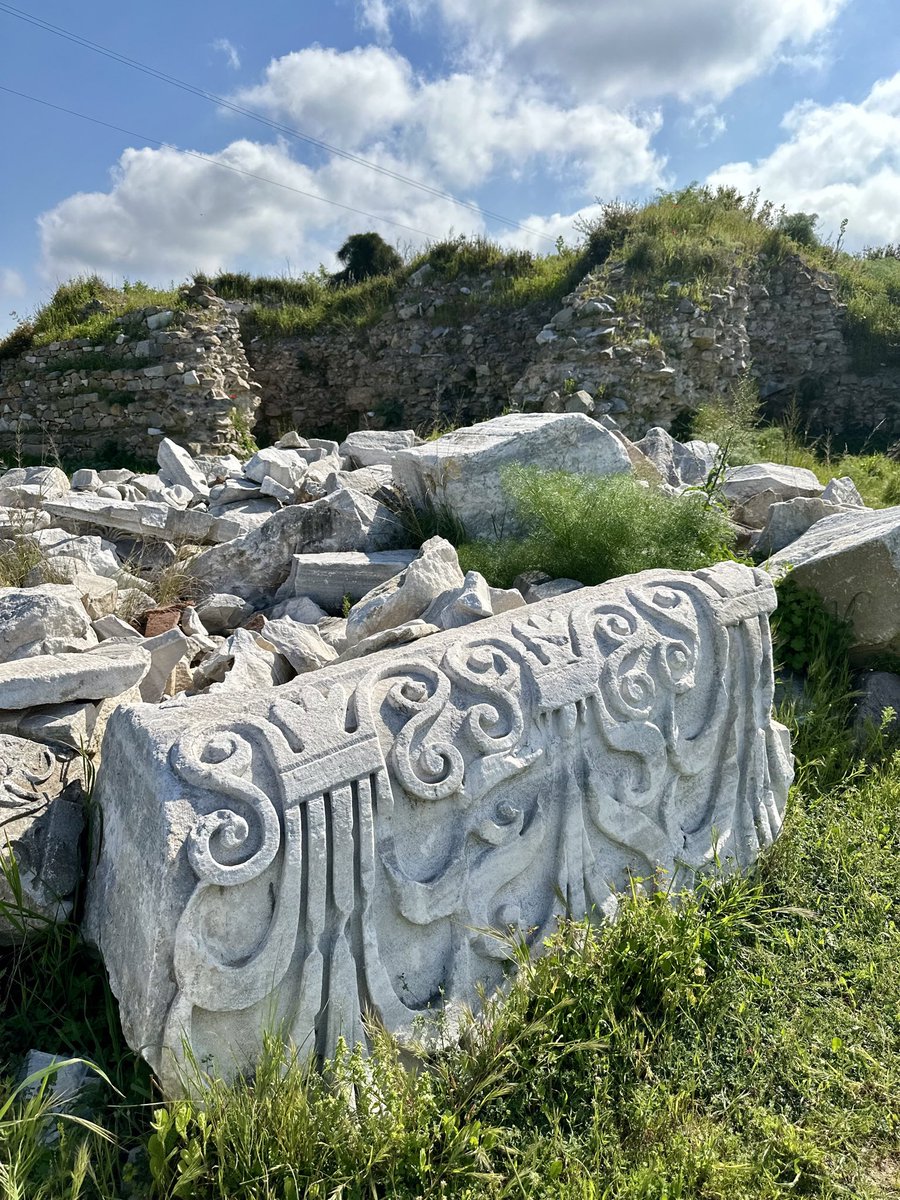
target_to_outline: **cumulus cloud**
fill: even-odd
[[[864,244],[900,240],[900,209],[896,200],[900,194],[900,73],[876,83],[860,104],[841,101],[827,106],[807,101],[789,110],[781,124],[788,137],[768,156],[753,162],[734,162],[721,166],[710,178],[711,183],[733,186],[746,193],[758,187],[763,195],[794,210],[818,212],[823,233],[836,232],[845,216],[849,221],[846,245],[857,248]]]
[[[125,150],[115,168],[110,189],[71,196],[39,218],[44,273],[51,277],[88,270],[115,275],[149,275],[156,279],[224,266],[272,269],[315,266],[323,247],[336,247],[349,232],[373,226],[391,240],[420,245],[428,236],[484,231],[482,216],[342,157],[313,153],[287,139],[274,145],[238,140],[207,160],[173,148]],[[418,75],[406,59],[389,48],[370,46],[345,52],[313,46],[272,61],[257,85],[237,92],[237,99],[394,172],[470,201],[494,180],[514,180],[526,187],[554,178],[557,193],[574,207],[589,197],[649,189],[665,182],[665,164],[652,145],[661,120],[658,112],[628,113],[599,102],[565,102],[537,84],[496,73],[458,71],[433,80]],[[220,168],[224,165],[388,218],[418,232],[399,230]]]
[[[555,3],[543,0],[394,0],[396,6],[419,20],[427,12],[436,10],[458,37],[465,58],[482,62],[501,62],[535,77],[551,76],[574,89],[580,97],[634,100],[673,95],[683,99],[706,95],[720,98],[773,65],[780,57],[815,48],[847,0],[679,0],[678,4],[668,0],[567,0]]]
[[[600,104],[562,104],[529,82],[490,72],[458,72],[430,81],[415,75],[409,62],[394,51],[372,46],[342,52],[315,46],[271,61],[260,84],[236,93],[238,101],[261,109],[316,136],[354,150],[373,144],[383,146],[437,178],[443,186],[474,187],[499,172],[519,174],[537,160],[569,166],[570,184],[593,191],[651,185],[659,182],[662,166],[649,144],[659,125],[659,114],[629,115]]]
[[[391,128],[409,115],[413,102],[412,68],[407,60],[395,52],[375,46],[360,47],[344,52],[315,45],[272,60],[258,85],[239,90],[233,98],[243,105],[263,110],[295,125],[318,138],[340,138],[341,148],[356,149],[375,133]]]
[[[336,160],[317,170],[293,160],[284,146],[240,140],[211,156],[197,158],[176,149],[128,149],[120,156],[109,191],[74,194],[38,218],[44,275],[50,280],[92,270],[113,278],[181,279],[193,270],[214,271],[226,266],[278,271],[290,266],[307,268],[329,259],[346,234],[363,226],[376,228],[389,240],[421,243],[432,230],[441,233],[454,224],[459,231],[482,231],[481,219],[439,198],[424,195],[344,160]],[[424,232],[417,234],[337,208],[289,189],[311,192],[350,207],[363,208]]]
[[[232,42],[228,38],[220,37],[215,40],[211,45],[214,50],[223,54],[229,67],[234,70],[239,70],[241,66],[241,62],[238,51]]]
[[[16,269],[5,267],[0,267],[0,298],[4,302],[19,299],[25,295],[27,289],[24,277]]]

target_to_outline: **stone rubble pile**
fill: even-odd
[[[669,625],[669,606],[681,603],[685,637],[721,647],[710,629],[742,627],[749,657],[765,664],[772,582],[786,571],[853,623],[859,652],[900,654],[900,508],[868,511],[849,478],[822,484],[811,471],[769,463],[726,467],[715,444],[677,442],[660,427],[631,443],[610,417],[571,412],[514,413],[422,442],[412,431],[351,433],[342,443],[290,434],[248,458],[193,455],[167,438],[160,444],[157,473],[17,467],[0,475],[0,606],[0,800],[13,814],[5,827],[33,910],[44,921],[66,918],[81,870],[81,756],[92,757],[111,819],[92,933],[114,967],[126,1012],[140,987],[125,964],[128,899],[120,889],[139,885],[109,857],[130,854],[127,806],[142,830],[188,819],[170,814],[155,826],[158,796],[138,797],[141,787],[171,791],[167,762],[182,782],[241,797],[247,812],[226,820],[215,796],[202,802],[188,853],[201,893],[238,873],[249,813],[261,805],[256,779],[277,790],[287,770],[300,800],[321,792],[330,813],[327,838],[351,837],[340,821],[369,821],[351,836],[369,838],[377,816],[385,875],[378,905],[393,895],[403,921],[385,937],[396,949],[410,931],[457,911],[477,926],[531,924],[528,892],[487,912],[455,881],[433,885],[435,862],[453,859],[451,814],[470,813],[479,845],[501,846],[512,828],[520,840],[540,817],[542,788],[566,797],[574,786],[558,753],[580,723],[597,721],[610,754],[623,748],[606,726],[634,707],[630,692],[608,694],[607,668],[651,673],[661,644],[671,664],[656,684],[660,705],[696,685],[696,662]],[[503,468],[515,463],[596,475],[632,473],[643,486],[674,494],[707,489],[709,502],[727,506],[742,546],[765,570],[723,564],[692,576],[653,572],[585,591],[581,581],[526,573],[507,591],[461,568],[455,547],[440,536],[412,539],[412,516],[440,512],[475,539],[517,532],[502,486]],[[777,833],[788,767],[763,680],[754,728],[766,727],[773,792],[742,798],[749,809],[732,816],[717,809],[710,829],[742,828],[735,855],[743,862]],[[229,935],[270,984],[273,965],[257,927],[271,916],[274,866],[248,892],[247,928],[238,921]],[[161,992],[145,997],[125,1022],[142,1048],[150,1034],[181,1045],[189,1009],[162,1011]],[[401,866],[393,839],[411,847],[418,818],[402,806],[424,799],[438,805],[414,880]],[[183,890],[186,870],[165,860],[140,885],[151,908],[173,886],[189,924],[199,918]],[[562,875],[532,880],[544,903],[554,887],[603,889],[593,867],[573,883],[574,845],[556,852]],[[505,783],[543,755],[553,778],[531,788],[525,809]],[[328,1050],[339,1031],[310,1009],[297,1027]],[[618,846],[620,811],[608,796],[596,826]],[[638,859],[654,870],[659,839],[634,827]],[[590,752],[581,783],[603,790],[606,769]],[[185,983],[188,1008],[218,1011],[208,992]],[[712,694],[737,667],[724,659],[703,685]],[[336,942],[331,980],[357,977]],[[28,937],[32,924],[0,924],[0,943]],[[371,771],[379,775],[380,809],[364,815]],[[345,1015],[354,1031],[368,999],[356,994]],[[708,786],[733,768],[710,753]],[[891,687],[873,678],[866,703],[872,710]],[[163,923],[153,936],[169,955],[173,929]],[[206,751],[176,738],[182,733],[212,738]],[[188,844],[132,847],[139,858]],[[373,988],[388,997],[380,967],[370,962]],[[110,926],[102,907],[113,895],[119,914]],[[372,902],[375,876],[356,881]],[[244,738],[243,759],[220,771]],[[468,999],[477,980],[466,977],[460,996]],[[708,829],[685,809],[686,827]],[[465,759],[467,775],[444,787]],[[356,801],[342,808],[351,777]],[[214,837],[226,859],[209,858]],[[434,940],[424,958],[443,960]],[[217,1043],[207,1024],[199,1045]],[[302,837],[327,837],[311,824]],[[161,1070],[158,1044],[147,1055]]]

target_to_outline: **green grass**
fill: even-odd
[[[650,568],[696,570],[727,555],[732,538],[726,515],[700,492],[673,498],[646,487],[630,475],[602,477],[540,471],[534,468],[510,467],[501,478],[525,535],[462,543],[458,551],[463,570],[478,570],[495,586],[510,587],[517,574],[527,570],[540,570],[556,578],[572,578],[589,585]]]
[[[228,1200],[547,1197],[556,1200],[783,1200],[796,1196],[864,1199],[896,1195],[900,1162],[900,933],[894,915],[900,902],[900,756],[875,752],[870,764],[853,759],[849,674],[839,629],[824,617],[781,586],[785,615],[776,625],[776,657],[783,660],[800,625],[810,629],[802,662],[805,696],[782,712],[792,727],[799,768],[783,836],[749,877],[706,880],[675,906],[663,895],[625,894],[616,924],[599,928],[582,921],[563,922],[537,962],[518,954],[518,974],[505,1001],[488,1003],[486,1018],[432,1054],[429,1070],[409,1073],[390,1039],[378,1038],[372,1057],[341,1056],[323,1077],[272,1041],[254,1079],[212,1084],[196,1099],[148,1109],[149,1081],[124,1048],[102,970],[68,927],[0,960],[4,1018],[0,1025],[0,1072],[28,1044],[84,1054],[106,1069],[125,1098],[110,1094],[99,1115],[117,1139],[112,1147],[87,1128],[64,1128],[56,1146],[41,1142],[44,1114],[13,1099],[7,1124],[0,1123],[0,1160],[14,1166],[22,1200],[107,1200],[115,1196]]]
[[[878,508],[900,505],[900,461],[883,453],[853,453],[838,450],[828,439],[810,437],[801,430],[796,411],[789,412],[782,423],[763,425],[756,383],[746,374],[736,384],[728,395],[714,403],[703,405],[693,415],[687,435],[715,442],[723,448],[729,464],[734,466],[769,461],[812,470],[824,485],[835,477],[851,477],[867,507]]]
[[[122,328],[116,320],[140,308],[152,306],[174,309],[184,308],[184,303],[176,288],[156,289],[140,281],[126,282],[121,289],[108,284],[96,275],[77,277],[59,286],[50,301],[0,343],[0,360],[55,341],[82,338],[98,343],[111,340]],[[91,312],[84,311],[94,304],[102,306],[102,310]]]
[[[745,197],[730,188],[713,189],[696,185],[675,192],[661,193],[646,205],[605,204],[598,219],[584,229],[587,260],[603,267],[600,282],[616,267],[625,268],[630,288],[653,290],[669,300],[686,294],[701,302],[710,291],[727,283],[734,266],[777,266],[791,255],[799,255],[808,265],[837,274],[840,298],[847,304],[846,336],[855,368],[864,374],[882,365],[900,365],[900,259],[894,253],[879,257],[875,251],[851,256],[836,244],[796,242],[786,231],[788,214],[768,202],[760,203],[758,192]]]

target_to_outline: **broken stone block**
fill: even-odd
[[[345,489],[309,504],[291,506],[270,517],[257,529],[229,543],[205,551],[192,560],[186,570],[210,592],[225,592],[265,603],[288,577],[295,554],[302,552],[363,551],[385,550],[395,545],[402,531],[395,515],[371,498]]]
[[[357,552],[329,553],[307,553],[294,555],[288,577],[276,594],[276,602],[295,596],[305,596],[330,612],[339,612],[347,595],[354,604],[372,589],[405,570],[417,556],[417,551],[399,550],[368,553]]]
[[[831,479],[822,493],[822,500],[850,507],[865,507],[865,503],[851,477],[837,477]]]
[[[148,1060],[170,1095],[183,1089],[184,1045],[204,1068],[226,1078],[256,1059],[264,1031],[279,1029],[306,1053],[330,1054],[339,1040],[366,1043],[365,1013],[401,1038],[425,1036],[432,1018],[443,1023],[504,982],[506,949],[489,931],[514,934],[538,953],[560,914],[610,916],[635,879],[651,890],[689,887],[698,872],[747,866],[778,833],[792,771],[787,732],[772,719],[773,677],[768,617],[776,602],[768,575],[734,562],[693,573],[648,571],[345,663],[333,663],[275,690],[185,698],[115,711],[109,722],[95,795],[105,833],[88,897],[86,931],[103,953],[128,1043]]]
[[[265,621],[261,630],[261,636],[275,647],[278,653],[285,657],[295,672],[302,673],[317,669],[336,658],[336,652],[324,641],[315,625],[302,624],[287,617]]]
[[[109,577],[77,572],[71,582],[79,594],[83,606],[90,619],[94,621],[115,613],[118,602],[118,587],[115,580]]]
[[[197,614],[208,633],[218,634],[234,628],[251,613],[252,608],[245,599],[229,594],[217,593],[209,596],[196,607]]]
[[[377,632],[397,627],[419,618],[434,624],[429,613],[437,614],[446,602],[455,597],[466,581],[460,568],[455,548],[443,538],[435,537],[425,542],[418,555],[403,572],[389,578],[366,594],[349,612],[347,630],[348,645],[352,645]]]
[[[168,438],[163,438],[159,444],[157,452],[157,460],[160,470],[160,477],[166,485],[185,487],[194,498],[206,498],[209,493],[209,487],[205,475],[187,451]]]
[[[819,521],[845,511],[842,505],[827,502],[820,497],[798,497],[793,499],[772,504],[769,509],[765,526],[756,537],[751,546],[752,554],[763,557],[776,553],[795,541]]]
[[[421,440],[413,430],[389,431],[362,430],[350,433],[340,445],[338,451],[341,456],[350,458],[355,466],[362,468],[391,464],[396,453],[400,450],[411,448],[421,444]]]
[[[119,645],[104,644],[83,653],[64,653],[56,655],[42,655],[0,664],[0,706],[4,709],[20,709],[63,703],[76,700],[96,700],[120,695],[140,683],[151,667],[150,653],[134,643]]]
[[[833,615],[850,622],[853,629],[855,649],[859,655],[900,654],[900,506],[880,510],[852,509],[819,521],[795,541],[767,560],[765,567],[776,579],[788,572],[799,587],[816,592]]]
[[[767,491],[774,492],[774,501],[782,501],[800,497],[819,497],[824,489],[814,472],[808,469],[770,463],[759,463],[746,466],[728,467],[721,490],[726,499],[737,505],[746,505],[749,500]]]
[[[472,538],[519,532],[508,497],[502,486],[502,468],[514,463],[581,474],[608,475],[632,470],[626,451],[611,432],[581,413],[546,414],[511,413],[473,426],[458,429],[422,446],[397,451],[392,462],[394,482],[416,507],[431,504],[449,508]]]
[[[0,735],[0,812],[2,816],[2,836],[0,854],[5,870],[0,870],[0,945],[16,945],[51,924],[65,919],[71,911],[73,894],[81,874],[79,842],[83,826],[83,800],[74,755],[17,737]],[[10,879],[9,858],[13,859],[21,890],[21,907]]]
[[[97,645],[98,640],[77,589],[69,585],[46,584],[37,589],[0,588],[0,663],[38,656],[81,651]],[[0,697],[0,708],[8,707]]]
[[[668,432],[660,427],[654,427],[649,430],[642,439],[634,444],[656,467],[665,483],[674,488],[703,485],[713,467],[719,447],[714,444],[700,441],[681,443],[672,438]]]
[[[209,688],[210,692],[243,692],[246,696],[284,683],[293,677],[294,672],[272,644],[248,629],[237,629],[214,653],[205,659],[193,674],[194,687]]]

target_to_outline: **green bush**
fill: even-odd
[[[32,322],[24,321],[11,331],[4,339],[0,340],[0,361],[18,356],[30,350],[34,344],[34,326]]]
[[[503,486],[526,533],[519,537],[467,543],[459,547],[462,568],[479,570],[493,585],[507,587],[522,570],[539,570],[556,577],[573,578],[589,586],[649,568],[696,570],[726,555],[734,540],[726,516],[700,492],[673,497],[642,485],[629,474],[605,477],[541,471],[535,468],[515,466],[503,472]]]

